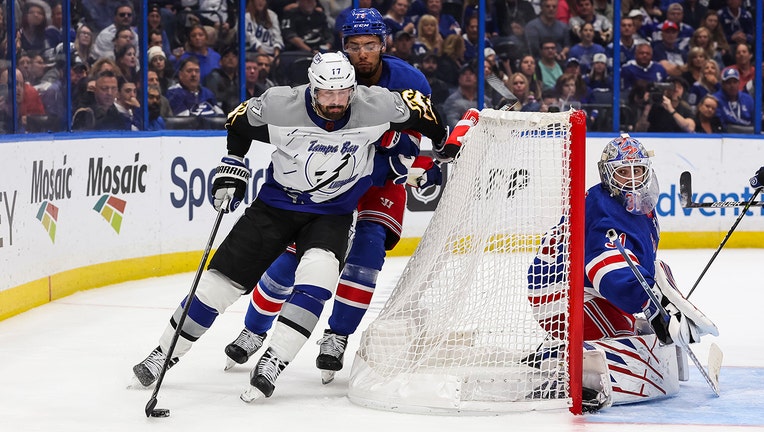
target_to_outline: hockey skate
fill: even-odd
[[[225,347],[225,354],[227,355],[226,364],[224,370],[228,370],[237,364],[245,364],[249,359],[263,344],[266,334],[256,334],[244,328],[236,339]]]
[[[336,334],[329,329],[324,329],[324,336],[316,343],[320,346],[319,353],[316,359],[316,367],[321,370],[323,384],[328,384],[333,381],[336,371],[342,370],[344,354],[347,344],[348,336]]]
[[[147,387],[153,384],[157,380],[167,357],[162,351],[160,347],[156,347],[144,360],[133,367],[133,373],[143,387]],[[168,365],[168,370],[178,362],[179,358],[176,357],[171,359]]]
[[[240,395],[241,400],[248,403],[260,399],[270,397],[275,389],[275,382],[279,375],[288,364],[275,356],[271,348],[268,348],[251,372],[251,376],[250,381],[251,387]]]

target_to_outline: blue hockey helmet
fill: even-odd
[[[344,39],[350,36],[361,35],[374,35],[379,36],[383,46],[385,43],[387,32],[387,25],[384,23],[383,18],[378,10],[374,8],[357,8],[350,11],[350,14],[341,29],[343,37],[343,46],[345,42]]]
[[[624,134],[609,142],[604,148],[598,167],[602,185],[609,191],[611,196],[615,197],[622,201],[627,211],[634,214],[647,214],[655,208],[659,194],[659,186],[651,165],[652,152],[646,150],[639,140],[631,138],[628,134]]]

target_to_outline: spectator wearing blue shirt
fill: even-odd
[[[684,22],[684,9],[682,5],[678,3],[673,3],[668,6],[666,14],[666,20],[658,26],[660,30],[665,22],[672,22],[676,24],[678,29],[678,41],[683,45],[687,45],[695,30],[692,26]],[[661,39],[663,35],[659,32],[653,33],[653,40],[657,41]]]
[[[730,45],[743,43],[752,44],[754,40],[755,24],[752,14],[742,6],[742,0],[727,0],[727,6],[718,11],[719,21],[726,38]]]
[[[722,79],[721,90],[715,93],[714,96],[719,102],[718,113],[723,125],[729,129],[730,125],[749,127],[753,130],[752,124],[754,109],[754,102],[752,97],[738,89],[740,79],[740,75],[736,69],[726,68],[722,74]]]
[[[662,38],[653,42],[653,61],[659,62],[666,70],[669,75],[673,76],[677,76],[681,75],[683,66],[687,63],[687,48],[679,40],[679,28],[676,22],[670,21],[664,21],[661,27],[661,32]]]
[[[466,64],[476,58],[477,54],[477,50],[479,42],[478,37],[478,20],[479,18],[477,14],[474,14],[465,20],[465,24],[463,37],[465,48],[463,59]],[[487,37],[484,40],[484,48],[492,48],[492,44]]]
[[[197,59],[199,64],[202,83],[211,72],[220,66],[221,55],[209,46],[207,33],[202,25],[196,24],[189,29],[188,34],[188,40],[186,44],[185,52],[178,58],[179,66],[186,58],[193,57]]]
[[[414,37],[416,33],[416,27],[411,17],[407,15],[410,7],[410,0],[394,0],[390,6],[387,13],[387,14],[382,18],[388,29],[388,35],[394,35],[401,31],[405,31],[409,33]]]
[[[603,46],[593,42],[595,33],[594,26],[590,23],[584,23],[579,31],[581,42],[572,47],[569,52],[569,58],[577,58],[582,71],[584,73],[588,72],[592,66],[594,55],[601,53],[604,55],[606,51]]]
[[[637,32],[636,20],[638,19],[641,24],[642,12],[639,10],[632,10],[627,17],[622,18],[620,24],[620,61],[616,64],[620,67],[627,62],[634,59],[636,47],[639,43],[647,42]],[[606,46],[606,55],[611,61],[608,67],[612,70],[613,66],[614,50],[614,41]]]
[[[623,67],[621,73],[624,90],[629,90],[637,80],[642,80],[648,83],[663,82],[668,76],[666,70],[661,64],[653,61],[653,49],[647,42],[638,44],[635,53],[635,59],[628,62]]]
[[[584,81],[591,92],[593,102],[597,103],[599,99],[594,95],[598,93],[605,95],[609,95],[612,100],[613,81],[612,77],[608,72],[607,64],[608,60],[606,54],[602,53],[594,54],[591,71],[583,77]],[[609,96],[606,96],[601,99],[605,99]]]
[[[190,56],[181,61],[178,73],[178,78],[179,82],[168,89],[166,95],[174,116],[221,116],[225,114],[220,107],[218,107],[216,98],[213,92],[205,87],[201,86],[199,61],[196,57]]]
[[[438,19],[439,27],[439,32],[444,39],[448,36],[452,34],[460,35],[462,31],[458,21],[452,16],[442,12],[442,0],[426,0],[426,6],[427,10],[426,13],[434,16]]]

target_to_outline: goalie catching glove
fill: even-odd
[[[250,170],[244,165],[243,158],[236,156],[230,155],[222,158],[221,163],[218,167],[215,175],[213,179],[212,189],[213,203],[215,210],[220,211],[222,205],[224,213],[232,212],[237,208],[243,199],[245,194],[248,181],[250,177]]]
[[[656,271],[655,278],[656,282],[652,290],[670,316],[667,322],[662,315],[660,309],[649,300],[643,307],[644,314],[661,342],[665,344],[675,343],[684,346],[700,341],[701,336],[708,334],[718,336],[718,330],[714,323],[709,319],[688,300],[680,292],[677,288],[672,274],[668,265],[657,259],[655,265]]]

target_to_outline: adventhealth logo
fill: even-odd
[[[56,227],[57,227],[58,207],[47,201],[43,201],[38,211],[36,218],[41,221],[42,224],[48,233],[53,243],[55,243]]]
[[[126,201],[109,194],[104,194],[98,200],[93,209],[97,212],[107,221],[117,234],[119,234],[126,204]]]

